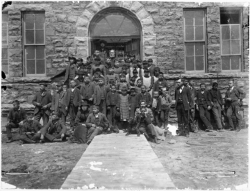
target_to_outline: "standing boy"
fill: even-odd
[[[76,89],[76,84],[75,80],[72,80],[71,83],[71,88],[68,89],[66,94],[65,101],[66,111],[69,111],[70,117],[70,125],[73,129],[75,123],[74,123],[77,112],[80,105],[81,100],[80,91],[77,87]]]
[[[52,102],[52,98],[51,93],[47,92],[45,88],[48,85],[44,84],[40,84],[40,92],[37,93],[33,99],[33,101],[32,102],[35,107],[34,113],[35,117],[35,121],[36,120],[39,122],[42,117],[43,120],[43,125],[46,125],[48,122],[50,114],[50,109]]]

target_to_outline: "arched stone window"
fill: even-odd
[[[119,7],[109,7],[97,13],[93,18],[90,23],[89,28],[89,35],[91,43],[91,53],[93,54],[94,50],[99,49],[105,56],[109,56],[109,51],[112,49],[116,51],[116,57],[118,57],[118,53],[121,57],[121,51],[124,55],[126,54],[135,55],[139,58],[141,58],[140,52],[141,34],[142,29],[141,24],[136,15],[129,11],[123,8]]]

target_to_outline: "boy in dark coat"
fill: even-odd
[[[87,119],[89,115],[89,107],[87,102],[86,101],[82,101],[81,104],[81,109],[79,110],[78,111],[75,121],[75,126],[76,126],[74,131],[72,137],[69,138],[69,142],[80,143],[86,143],[87,141],[87,129],[85,124]]]
[[[70,57],[68,58],[70,63],[69,64],[66,68],[64,83],[68,85],[69,87],[70,85],[70,81],[75,79],[77,71],[76,60],[76,58],[72,57]]]
[[[206,131],[209,132],[210,132],[214,129],[213,128],[210,122],[210,118],[209,113],[208,113],[211,108],[211,103],[209,102],[208,95],[208,91],[206,91],[206,87],[204,83],[201,83],[200,86],[200,90],[196,92],[196,97],[197,109],[199,112],[200,118],[206,127]]]
[[[164,130],[166,126],[167,128],[168,123],[169,113],[172,100],[170,95],[169,94],[169,93],[166,88],[162,88],[162,94],[160,96],[160,113],[161,125],[163,122],[164,128]]]
[[[19,136],[20,142],[21,144],[26,143],[35,143],[37,140],[37,136],[36,136],[38,132],[42,129],[42,125],[38,122],[39,121],[33,120],[33,114],[28,114],[27,117],[26,121],[25,119],[23,125],[21,126],[20,137]]]
[[[160,72],[159,75],[159,79],[155,82],[154,83],[153,87],[153,91],[160,91],[162,87],[163,88],[168,88],[168,85],[166,80],[165,80],[162,72]]]
[[[116,112],[116,106],[119,99],[119,95],[116,91],[116,87],[115,85],[111,85],[111,89],[110,90],[107,94],[107,99],[106,97],[107,103],[107,117],[111,126],[111,128],[114,132],[119,133],[119,130],[117,125]]]
[[[104,114],[105,116],[106,114],[106,100],[107,92],[107,88],[104,84],[104,80],[105,79],[101,78],[100,77],[98,85],[99,84],[100,85],[95,86],[94,95],[94,104],[99,106],[99,108],[100,112]]]
[[[218,88],[218,83],[216,82],[215,81],[212,85],[212,90],[211,88],[208,92],[208,98],[210,103],[212,107],[212,111],[214,118],[215,119],[218,130],[222,130],[223,129],[221,117],[221,113],[223,106],[223,101],[221,93],[219,89]]]
[[[152,110],[154,117],[154,124],[158,126],[159,127],[161,127],[160,116],[161,112],[160,108],[161,110],[160,106],[161,108],[161,100],[159,94],[159,92],[158,91],[154,91],[153,93],[152,104]]]
[[[74,123],[75,119],[81,100],[80,90],[77,88],[76,87],[76,83],[73,79],[71,82],[71,88],[68,89],[66,95],[64,103],[66,111],[69,111],[70,117],[70,126],[73,127],[74,127]]]
[[[181,136],[189,136],[189,127],[188,125],[189,123],[188,118],[189,120],[188,114],[189,116],[189,109],[195,109],[191,107],[193,106],[190,89],[184,86],[180,78],[177,82],[177,87],[175,91],[175,95],[176,105],[175,105],[177,112],[178,123],[178,127],[177,134]]]
[[[58,113],[54,113],[52,116],[51,120],[40,130],[41,138],[40,136],[41,140],[40,142],[44,142],[45,140],[45,139],[50,142],[55,142],[62,141],[66,140],[66,138],[65,134],[67,129],[63,122],[62,123],[60,119],[57,114]]]
[[[146,91],[146,87],[144,84],[141,88],[141,94],[140,92],[137,96],[137,107],[139,107],[141,102],[144,101],[145,101],[146,104],[148,108],[150,108],[152,103],[152,99],[150,93]]]
[[[109,124],[108,120],[105,115],[99,112],[99,106],[93,106],[93,111],[88,117],[86,122],[86,126],[88,130],[88,134],[87,139],[88,137],[87,144],[90,144],[92,140],[93,140],[95,136],[101,134],[101,133],[109,128]]]
[[[92,108],[94,97],[95,84],[92,81],[91,83],[90,77],[86,76],[84,79],[84,83],[82,84],[80,89],[81,99],[87,102],[90,107],[91,110]]]
[[[43,120],[43,125],[46,125],[48,122],[50,114],[50,109],[52,102],[52,98],[51,93],[47,92],[45,88],[48,85],[42,84],[40,84],[40,92],[37,93],[33,99],[33,101],[32,102],[35,107],[34,113],[35,117],[35,121],[36,120],[39,122],[42,117]]]
[[[234,80],[229,80],[229,87],[225,95],[225,101],[226,113],[229,125],[229,129],[233,131],[233,130],[240,131],[240,126],[242,118],[242,117],[239,112],[240,108],[240,101],[242,101],[244,94],[244,92],[240,89],[234,86]],[[235,128],[233,122],[232,118],[232,114],[236,116],[236,126]]]
[[[9,112],[8,118],[8,122],[6,126],[7,138],[8,138],[7,143],[9,143],[13,141],[12,138],[12,134],[11,132],[12,128],[20,128],[21,125],[23,125],[23,123],[26,118],[26,113],[24,109],[20,107],[19,101],[17,100],[16,99],[13,103],[13,110],[12,108]]]

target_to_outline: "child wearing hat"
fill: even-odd
[[[99,107],[99,111],[105,115],[106,115],[106,98],[108,90],[109,89],[105,86],[104,82],[104,78],[99,78],[99,82],[98,85],[95,86],[94,93],[94,105],[100,106]]]
[[[162,94],[161,92],[160,99],[160,116],[161,124],[165,125],[164,126],[164,130],[166,128],[168,124],[168,120],[170,108],[172,101],[171,97],[166,87],[162,88],[161,87]]]
[[[36,120],[39,122],[42,117],[43,121],[43,125],[45,125],[48,123],[50,114],[50,109],[52,102],[52,98],[51,93],[50,93],[47,91],[46,90],[47,85],[45,84],[40,84],[40,92],[36,93],[32,101],[32,102],[35,107],[34,113],[35,117],[35,121]]]
[[[160,108],[161,104],[161,99],[158,91],[154,91],[153,93],[152,106],[152,110],[154,117],[154,124],[158,126],[159,127],[161,127],[160,116],[161,112]]]
[[[80,143],[78,144],[86,143],[87,141],[87,129],[85,124],[88,116],[89,116],[89,106],[87,102],[82,100],[81,103],[80,110],[78,110],[77,115],[75,121],[75,126],[76,126],[74,131],[72,135],[69,139],[69,142],[74,143]]]
[[[70,85],[70,81],[75,79],[77,71],[76,58],[72,57],[67,58],[69,59],[69,64],[66,68],[64,83],[68,85],[69,87]]]
[[[104,131],[106,131],[109,127],[109,122],[105,115],[99,111],[99,106],[94,105],[93,108],[93,110],[88,117],[86,121],[86,126],[88,130],[87,137],[87,144],[90,144],[92,140],[93,140],[95,136],[100,134]]]
[[[74,127],[75,118],[81,101],[81,98],[80,91],[76,86],[76,82],[77,81],[73,80],[71,82],[71,88],[68,89],[66,95],[64,103],[65,103],[65,108],[68,113],[69,111],[70,117],[70,125],[73,129]]]
[[[119,130],[117,125],[116,112],[116,107],[119,97],[119,95],[116,90],[116,86],[114,84],[110,86],[110,90],[107,94],[107,117],[111,126],[111,128],[114,132],[119,133]]]
[[[128,99],[129,97],[128,90],[126,86],[122,86],[121,90],[121,94],[119,94],[119,98],[117,104],[117,109],[120,113],[120,126],[122,129],[126,129],[127,125],[128,127],[128,122],[130,118],[129,111],[129,99]]]
[[[66,127],[64,123],[60,121],[60,118],[59,118],[57,113],[55,112],[52,116],[51,120],[37,133],[41,135],[40,137],[41,141],[39,142],[43,142],[47,141],[52,142],[65,141],[66,139],[66,135],[65,137],[66,131]]]

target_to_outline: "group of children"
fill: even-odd
[[[127,57],[123,60],[119,60],[108,58],[105,60],[99,56],[98,51],[96,51],[93,57],[87,57],[87,62],[83,63],[82,59],[76,59],[72,57],[69,57],[70,65],[66,68],[64,84],[59,84],[59,92],[68,87],[66,100],[70,100],[70,96],[71,92],[75,92],[74,97],[79,104],[70,104],[70,102],[64,102],[70,117],[70,124],[72,128],[75,126],[75,119],[78,112],[84,112],[81,107],[82,106],[89,112],[93,111],[93,106],[97,106],[100,112],[106,116],[109,122],[109,130],[113,132],[119,132],[119,129],[127,130],[129,126],[133,126],[136,108],[140,108],[141,101],[146,103],[146,107],[152,109],[153,115],[154,117],[152,123],[160,127],[167,127],[169,110],[172,101],[168,91],[168,85],[164,78],[163,74],[158,67],[154,66],[152,59],[146,60],[142,62],[131,57]],[[65,116],[63,113],[63,121],[65,122]]]
[[[94,55],[87,58],[85,64],[82,59],[77,59],[73,57],[69,57],[69,64],[64,71],[65,75],[64,81],[52,85],[51,92],[46,90],[46,84],[40,84],[40,91],[34,97],[32,102],[35,107],[34,113],[34,117],[24,115],[25,111],[19,107],[18,100],[14,104],[14,108],[9,112],[14,114],[10,116],[10,122],[6,125],[8,139],[7,143],[13,141],[11,129],[16,128],[24,129],[17,138],[25,142],[50,141],[66,140],[66,136],[71,142],[90,143],[96,134],[114,132],[119,134],[119,129],[123,129],[129,135],[134,130],[140,135],[139,130],[148,138],[158,142],[156,136],[160,134],[163,135],[168,124],[168,116],[171,103],[171,97],[168,92],[168,86],[159,68],[154,66],[152,59],[141,61],[134,58],[125,56],[124,60],[117,60],[113,58],[102,58],[97,50]],[[68,131],[66,127],[66,120],[69,116],[70,130]],[[35,125],[43,118],[43,127]]]
[[[9,121],[6,127],[8,142],[13,142],[11,131],[12,128],[20,128],[19,136],[15,139],[31,143],[39,141],[41,142],[48,141],[52,142],[66,140],[67,136],[70,142],[85,143],[90,143],[96,135],[103,133],[119,133],[119,129],[123,129],[127,136],[134,131],[139,137],[142,132],[147,139],[159,143],[158,138],[166,136],[169,114],[169,112],[172,102],[168,84],[159,68],[154,65],[152,59],[141,61],[137,60],[133,57],[127,57],[123,60],[117,60],[113,58],[108,58],[105,60],[100,56],[100,52],[96,51],[92,57],[88,57],[85,64],[82,59],[77,59],[73,57],[69,57],[69,64],[66,68],[64,81],[52,86],[52,92],[46,91],[46,84],[41,84],[40,91],[34,97],[32,102],[35,107],[34,112],[34,118],[30,114],[27,118],[25,110],[19,107],[19,103],[16,99],[9,114]],[[178,125],[177,134],[181,136],[189,136],[189,131],[196,132],[199,130],[195,124],[195,116],[196,110],[199,114],[199,120],[201,124],[208,133],[214,130],[210,118],[210,114],[214,117],[218,131],[223,131],[221,114],[224,109],[228,122],[229,129],[239,131],[242,118],[239,113],[240,105],[244,96],[244,92],[240,89],[234,86],[234,81],[229,79],[229,87],[223,100],[222,95],[218,88],[218,83],[214,82],[211,89],[207,90],[205,84],[201,82],[199,91],[195,89],[193,80],[188,81],[180,79],[176,81],[175,98],[175,108],[177,113]],[[68,116],[70,120],[70,129],[66,129],[66,120]],[[38,123],[42,117],[43,121],[43,127]],[[234,126],[232,118],[235,118],[236,124],[236,128]]]

